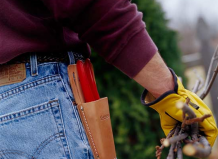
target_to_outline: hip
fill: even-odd
[[[59,62],[44,62],[46,63],[36,64],[34,68],[31,63],[25,63],[26,78],[21,82],[15,83],[8,85],[0,86],[0,151],[0,155],[3,159],[5,157],[14,158],[42,158],[63,159],[90,158],[92,155],[83,127],[80,120],[76,106],[73,103],[74,97],[70,87],[67,71],[68,64]]]

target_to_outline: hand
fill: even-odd
[[[166,136],[172,129],[173,129],[178,122],[178,121],[182,122],[183,118],[182,119],[183,114],[182,110],[177,109],[176,106],[177,102],[181,102],[185,103],[187,97],[189,98],[191,102],[199,106],[199,108],[197,109],[190,106],[191,108],[195,113],[197,117],[201,117],[205,114],[212,114],[211,110],[207,107],[207,106],[196,94],[189,91],[185,89],[173,71],[171,70],[172,75],[173,73],[174,81],[174,90],[171,90],[166,92],[156,99],[153,96],[153,99],[151,98],[152,96],[147,90],[144,91],[142,95],[142,102],[145,106],[149,106],[154,109],[159,113],[161,122],[161,126]],[[205,133],[206,137],[212,147],[214,143],[218,133],[217,127],[213,116],[212,116],[199,123],[199,130]]]

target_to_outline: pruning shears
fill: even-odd
[[[85,101],[85,102],[89,102],[94,101],[100,99],[100,97],[97,88],[94,74],[93,67],[91,63],[90,59],[87,58],[84,62],[80,60],[77,61],[77,69],[81,86],[83,94]]]

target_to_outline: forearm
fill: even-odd
[[[156,53],[153,57],[144,67],[133,79],[138,83],[149,91],[153,96],[157,98],[158,97],[164,93],[170,90],[173,90],[174,86],[173,77],[171,73],[159,54],[160,53]]]

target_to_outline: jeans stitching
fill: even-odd
[[[60,138],[65,135],[63,133],[59,134],[61,133],[57,133],[51,136],[47,139],[42,142],[41,143],[37,148],[35,152],[33,153],[32,157],[35,159],[36,159],[41,152],[44,148],[46,146],[54,140],[58,138]]]
[[[45,77],[35,81],[25,84],[22,85],[12,89],[8,91],[1,94],[0,95],[0,101],[4,99],[19,93],[31,88],[33,88],[40,85],[51,82],[55,80],[57,80],[61,77],[58,75],[55,75],[51,76]]]
[[[79,129],[82,141],[84,142],[84,144],[88,146],[88,144],[85,139],[83,134],[86,132],[83,133],[82,128],[82,123],[80,119],[78,111],[77,106],[74,106],[73,104],[73,109],[76,117]]]
[[[61,76],[60,75],[60,79],[63,86],[65,90],[66,95],[68,96],[68,100],[72,106],[74,113],[74,114],[76,118],[79,129],[79,133],[82,141],[83,141],[86,146],[89,144],[86,142],[84,136],[83,138],[83,133],[80,122],[80,119],[77,112],[78,112],[77,108],[76,110],[75,107],[70,99],[70,96],[68,90],[67,90],[65,85]],[[59,72],[59,68],[58,66],[58,70]]]
[[[3,125],[5,122],[13,120],[19,118],[32,114],[46,110],[53,107],[58,106],[57,100],[52,100],[54,101],[49,101],[48,103],[42,104],[26,109],[13,113],[0,117],[0,123],[1,123],[0,125]]]
[[[70,97],[68,91],[67,91],[63,82],[61,78],[62,84],[65,90],[68,97],[68,101],[69,101],[71,106],[72,106],[73,111],[76,118],[79,129],[79,133],[82,140],[86,145],[86,141],[85,143],[84,138],[82,134],[82,128],[80,126],[79,120],[77,114],[76,116],[76,112],[75,107],[70,99]]]
[[[39,155],[43,148],[47,145],[53,140],[57,138],[60,138],[65,154],[68,159],[71,159],[69,150],[67,141],[66,139],[64,127],[61,115],[61,109],[60,111],[58,100],[53,100],[43,104],[42,104],[26,109],[22,110],[18,112],[7,115],[0,118],[0,120],[7,118],[11,118],[10,119],[6,120],[3,120],[1,125],[2,125],[7,121],[8,121],[19,118],[35,113],[47,110],[51,110],[52,113],[55,121],[58,132],[56,135],[58,135],[58,137],[48,140],[47,138],[47,143],[44,145],[42,145],[43,143],[43,142],[41,143],[42,146],[39,146],[36,151],[31,157],[32,159],[36,159],[38,157],[36,156],[34,157],[35,153]],[[6,151],[4,150],[2,151],[0,151],[0,152],[4,153]],[[13,119],[12,117],[16,116]],[[48,137],[51,138],[52,136]],[[42,147],[41,148],[41,149],[38,148]],[[46,142],[45,140],[44,142]],[[10,153],[12,153],[11,151]],[[14,151],[13,153],[15,153]],[[22,114],[23,113],[25,114]]]
[[[41,85],[42,85],[51,81],[53,81],[56,83],[62,84],[59,82],[63,82],[61,77],[61,81],[60,78],[61,76],[56,72],[56,73],[52,75],[41,77],[40,77],[41,79],[38,78],[38,80],[37,79],[34,78],[33,80],[23,83],[22,85],[17,86],[12,89],[12,88],[2,91],[0,95],[0,102],[2,98],[3,99],[7,99],[14,95],[19,95],[20,92],[24,94],[26,89],[28,90],[29,88],[36,87],[36,89],[39,88],[35,86]],[[67,93],[71,93],[69,89],[68,91],[68,81],[65,81],[65,79],[63,79],[64,81],[62,88],[64,87],[66,91],[62,94],[66,94],[70,97],[72,95]],[[18,117],[22,117],[20,118],[23,119],[23,117],[18,115],[23,115],[21,114],[17,115],[17,114],[12,117],[8,117],[8,120],[12,120],[15,119],[15,121],[19,120]],[[71,113],[76,115],[75,117],[79,117],[74,113],[76,112],[76,106],[74,105]],[[49,109],[44,111],[46,113],[51,112],[51,108],[49,107],[45,109]],[[33,116],[31,111],[30,110],[26,112],[23,113],[28,114],[29,111],[29,116]],[[73,98],[69,98],[67,104],[68,102],[72,104],[72,99]],[[74,118],[74,120],[76,119],[77,121],[73,121],[76,123],[80,122],[78,120],[78,118]],[[61,139],[56,139],[61,145]],[[77,128],[77,134],[79,134],[77,124],[75,125]],[[42,111],[40,110],[45,108],[40,108],[40,107],[39,106],[38,111]],[[59,109],[62,109],[62,107],[60,104]],[[66,136],[62,137],[63,138],[67,138],[67,133]],[[41,150],[41,146],[38,151],[38,153],[40,153],[39,150]],[[34,113],[39,114],[36,110]],[[3,121],[6,122],[7,122],[7,120]],[[51,64],[49,62],[48,65]],[[78,124],[80,127],[82,126]],[[62,149],[62,152],[64,155],[63,151]],[[37,81],[32,81],[35,80],[37,80]],[[56,67],[56,68],[60,69],[57,67]],[[6,117],[5,114],[4,117]],[[63,123],[62,123],[63,125],[65,124]],[[79,129],[80,131],[82,130],[80,129]],[[43,64],[46,65],[47,65],[47,64]],[[57,133],[57,128],[56,131]],[[81,140],[80,143],[81,145]],[[38,146],[40,145],[35,145]],[[55,64],[57,64],[56,62]],[[54,70],[56,71],[58,70]],[[40,87],[42,86],[38,86]],[[27,90],[26,92],[28,92]],[[65,96],[66,99],[66,95]],[[50,78],[51,77],[53,78]],[[12,119],[9,119],[10,118]],[[83,136],[84,138],[84,135]],[[79,136],[78,137],[79,139]],[[10,159],[10,156],[9,157]]]
[[[0,155],[0,157],[3,157],[7,154],[17,154],[28,157],[28,158],[31,157],[32,159],[36,159],[34,158],[32,158],[32,156],[24,152],[17,150],[1,150],[0,153],[3,153],[1,154]],[[6,152],[6,153],[5,154],[5,152]]]
[[[71,155],[67,141],[66,135],[65,134],[65,130],[63,122],[63,119],[61,114],[60,105],[56,106],[58,107],[53,107],[52,111],[54,119],[55,120],[57,129],[59,133],[63,133],[63,136],[60,136],[60,137],[62,144],[65,154],[68,159],[71,159]],[[53,110],[56,108],[58,110]],[[57,114],[59,115],[57,118]]]

